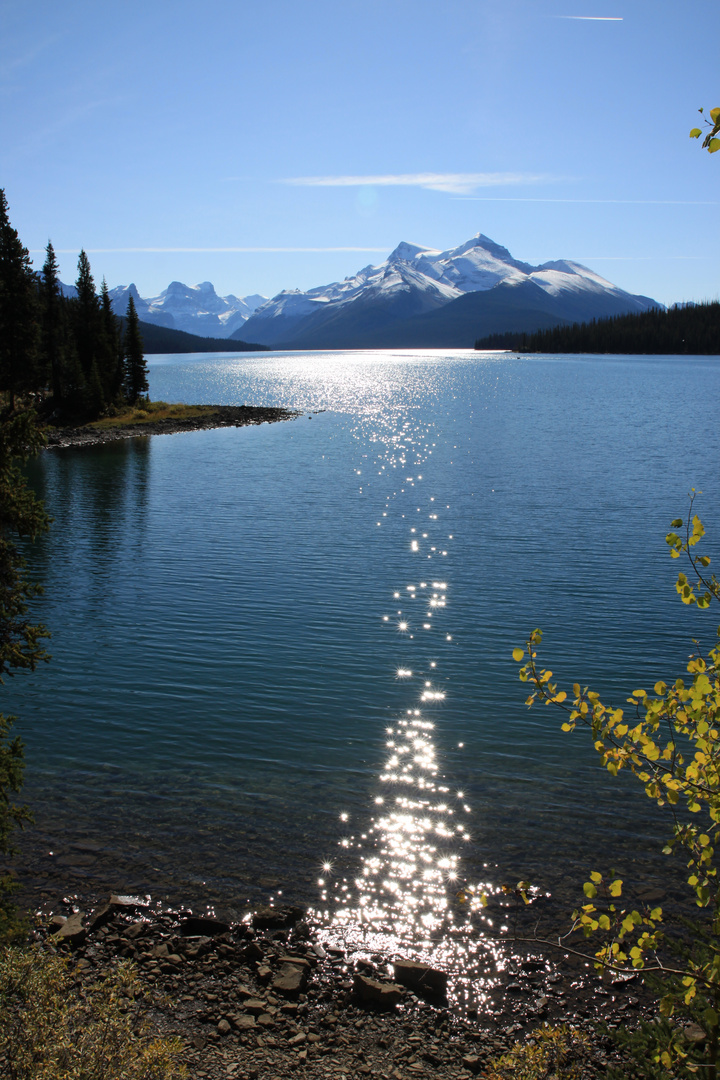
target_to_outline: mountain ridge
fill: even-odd
[[[472,347],[477,336],[508,330],[534,330],[560,324],[663,306],[650,298],[625,292],[588,268],[570,260],[551,260],[536,266],[513,258],[508,249],[481,233],[445,252],[402,241],[381,265],[363,267],[354,276],[306,291],[284,291],[258,308],[242,327],[242,334],[273,348],[304,349],[407,347]]]

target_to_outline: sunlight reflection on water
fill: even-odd
[[[556,910],[571,911],[589,849],[613,852],[654,881],[647,810],[618,783],[609,800],[590,745],[563,737],[549,712],[527,712],[510,653],[539,624],[563,678],[581,673],[617,700],[630,687],[667,675],[697,630],[692,612],[678,611],[661,537],[692,483],[711,491],[718,432],[693,420],[697,397],[716,393],[720,369],[715,360],[532,358],[410,350],[393,352],[151,358],[151,392],[154,399],[289,406],[310,414],[289,424],[129,441],[129,445],[48,455],[31,467],[57,525],[31,556],[47,588],[41,613],[53,630],[52,665],[9,688],[28,749],[28,785],[38,821],[35,882],[159,893],[181,902],[245,905],[283,894],[327,912],[328,932],[376,952],[422,955],[465,980],[505,962],[490,938],[508,914],[498,900],[497,881],[529,878],[552,890]],[[706,505],[717,520],[717,496],[709,492]]]

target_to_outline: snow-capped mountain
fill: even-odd
[[[219,297],[210,281],[190,286],[174,280],[167,288],[156,297],[141,298],[135,285],[119,286],[110,291],[113,311],[122,317],[126,313],[129,296],[133,296],[139,318],[143,321],[191,333],[199,336],[225,338],[239,330],[256,309],[266,302],[266,297],[256,294],[242,298],[231,295]]]
[[[534,266],[514,259],[508,250],[480,233],[454,249],[442,251],[402,242],[380,266],[367,266],[351,278],[307,291],[284,291],[259,307],[242,328],[242,336],[266,345],[299,348],[341,348],[432,345],[471,346],[479,335],[496,331],[492,310],[497,307],[498,329],[534,329],[556,323],[643,310],[658,305],[650,298],[629,294],[578,263],[558,260]],[[477,307],[479,324],[470,330],[472,308]],[[463,312],[462,328],[454,326],[454,312]],[[468,293],[476,298],[468,304]]]

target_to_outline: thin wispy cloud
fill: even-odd
[[[595,199],[512,197],[478,196],[468,196],[456,199],[456,201],[514,202],[550,203],[567,204],[606,204],[629,205],[669,205],[692,206],[711,206],[720,205],[717,200],[662,200],[642,199],[638,200],[632,199]]]
[[[54,33],[35,43],[23,53],[15,53],[10,56],[0,55],[0,80],[5,81],[18,70],[31,64],[40,54],[63,38],[66,34]]]
[[[587,21],[616,22],[623,21],[624,17],[612,16],[590,16],[568,15],[560,15],[551,17],[570,20]]]
[[[276,247],[258,246],[256,247],[134,247],[112,248],[84,248],[87,254],[189,254],[241,253],[385,253],[389,247],[340,246],[328,247]],[[55,248],[56,254],[78,254],[81,248],[77,247],[66,249]],[[32,254],[40,253],[46,249],[29,249]]]
[[[311,187],[413,187],[453,194],[467,194],[479,188],[536,184],[551,182],[557,178],[546,175],[519,173],[425,173],[400,174],[312,176],[285,178],[277,182],[289,185]]]
[[[570,261],[582,262],[613,261],[651,261],[655,262],[659,260],[701,261],[711,257],[703,255],[694,256],[678,255],[627,256],[606,256],[583,255],[574,257]]]

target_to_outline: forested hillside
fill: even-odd
[[[652,309],[648,311],[537,330],[533,333],[515,333],[493,334],[477,339],[475,349],[509,349],[520,352],[537,353],[599,353],[720,355],[720,302],[714,301],[693,305],[672,307],[667,310]]]
[[[123,328],[112,311],[105,281],[98,295],[86,252],[80,251],[75,298],[63,297],[53,245],[47,244],[45,261],[40,275],[33,271],[29,254],[9,220],[5,191],[0,188],[0,390],[11,413],[19,402],[36,408],[41,415],[63,420],[74,418],[90,419],[123,405],[132,404],[147,393],[147,371],[135,307],[130,304]]]
[[[146,353],[170,352],[243,351],[265,347],[206,338],[139,322],[132,295],[124,318],[115,316],[105,280],[98,293],[86,253],[80,252],[73,296],[64,295],[57,262],[51,242],[47,245],[45,262],[40,273],[33,271],[30,256],[10,222],[4,190],[0,189],[0,394],[4,400],[0,401],[11,413],[20,405],[34,408],[42,419],[64,424],[90,420],[114,414],[148,395]]]
[[[145,354],[173,353],[220,352],[269,351],[269,346],[248,343],[242,340],[198,336],[187,332],[161,326],[140,320],[139,327]],[[125,323],[122,317],[119,322]]]

